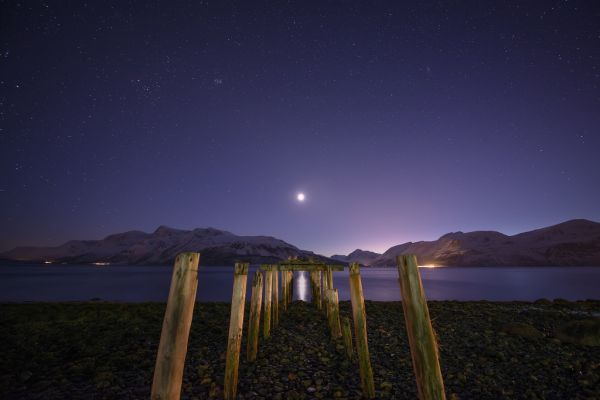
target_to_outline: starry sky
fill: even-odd
[[[184,229],[210,226],[246,235],[269,234],[320,254],[347,253],[357,248],[381,251],[402,242],[435,239],[448,231],[492,229],[511,234],[576,218],[600,219],[600,3],[595,1],[552,1],[368,2],[142,1],[64,2],[0,1],[0,251],[19,245],[57,245],[69,239],[97,239],[112,233],[136,229],[151,232],[161,224]],[[296,201],[298,191],[307,194],[304,203]]]

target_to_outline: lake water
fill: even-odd
[[[82,301],[98,298],[104,300],[130,302],[153,301],[166,301],[173,267],[146,266],[37,265],[0,266],[0,302],[53,301]],[[588,299],[600,299],[600,267],[447,267],[420,269],[427,298],[431,300],[491,300],[498,301],[564,298],[569,300]],[[362,268],[361,273],[364,293],[367,300],[392,301],[401,300],[396,268]],[[197,301],[230,301],[233,279],[233,267],[200,267]],[[295,272],[295,299],[308,300],[310,295],[307,273]],[[339,291],[340,300],[349,300],[348,270],[334,272],[334,285]],[[250,297],[252,274],[256,268],[250,267],[247,297]]]

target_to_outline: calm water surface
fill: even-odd
[[[132,302],[147,301],[166,301],[173,267],[147,266],[36,265],[20,265],[16,266],[0,266],[0,302],[49,301],[79,301],[97,298],[104,300]],[[448,267],[444,268],[420,268],[427,297],[432,300],[535,300],[541,298],[562,298],[570,300],[587,299],[600,299],[600,267]],[[384,301],[400,300],[397,270],[393,268],[362,268],[361,273],[365,299]],[[230,301],[233,278],[233,267],[200,267],[197,301]],[[308,301],[310,295],[307,273],[296,272],[294,298]],[[334,272],[334,286],[338,288],[341,300],[349,300],[348,275],[347,271]],[[247,295],[249,300],[251,285],[251,277],[256,268],[250,268]]]

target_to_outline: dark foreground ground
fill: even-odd
[[[148,399],[165,304],[122,304],[91,302],[62,304],[0,304],[0,399]],[[600,348],[563,343],[553,337],[554,328],[566,321],[587,318],[600,312],[600,301],[574,302],[557,302],[527,303],[453,302],[430,302],[430,310],[441,347],[441,362],[448,398],[469,399],[521,398],[526,399],[600,399]],[[356,364],[346,360],[341,345],[330,340],[325,320],[310,304],[295,302],[281,318],[281,322],[267,342],[261,339],[257,361],[252,365],[246,364],[244,337],[238,394],[240,399],[260,399],[360,398],[359,375]],[[401,304],[389,302],[367,302],[369,343],[378,398],[415,399],[416,393]],[[195,310],[185,370],[182,398],[222,398],[229,305],[222,303],[198,303]],[[526,323],[538,329],[544,335],[539,338],[529,338],[504,332],[503,325],[515,322]],[[349,315],[351,305],[345,301],[341,304],[342,314]]]

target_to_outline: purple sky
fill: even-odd
[[[240,234],[266,234],[323,254],[347,253],[358,247],[378,251],[406,241],[431,240],[449,231],[491,229],[510,234],[577,218],[600,219],[600,1],[487,2],[483,1],[403,5],[392,2],[218,2],[88,2],[0,2],[0,251],[22,244],[55,245],[70,239],[92,239],[129,229],[152,231],[160,224],[181,228],[213,226]],[[294,199],[299,190],[308,198],[302,205]]]

